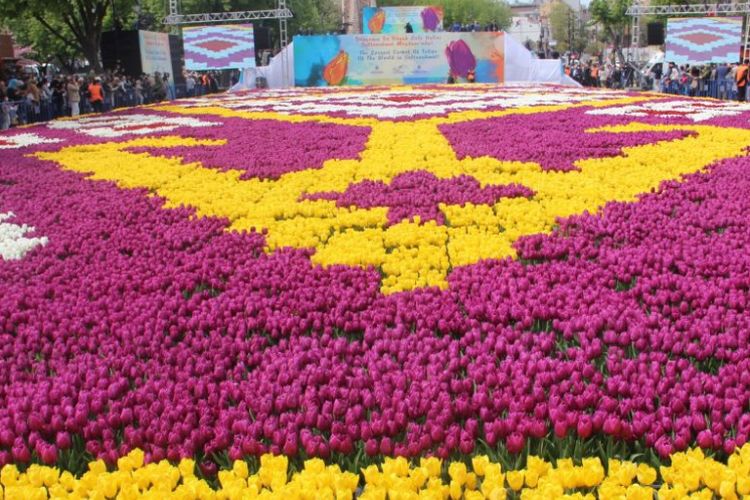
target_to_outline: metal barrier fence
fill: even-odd
[[[53,99],[42,99],[38,104],[27,99],[9,101],[9,123],[11,127],[47,121],[64,116],[70,116],[70,108],[65,100],[52,98]],[[129,88],[125,90],[119,89],[104,95],[103,111],[109,111],[120,108],[131,107],[138,105],[158,102],[151,89],[142,91],[139,97],[134,88]],[[209,90],[201,85],[196,85],[189,91],[185,85],[176,85],[168,91],[166,100],[170,100],[205,95]],[[87,97],[82,92],[80,103],[80,114],[87,114],[95,112]],[[0,118],[0,130],[3,126],[3,120]]]
[[[737,86],[733,79],[711,79],[709,80],[699,79],[694,87],[692,79],[686,79],[681,81],[671,80],[662,80],[660,87],[661,91],[665,93],[677,95],[701,97],[708,97],[727,100],[737,100]]]

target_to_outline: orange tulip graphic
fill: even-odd
[[[339,85],[341,84],[346,76],[348,65],[348,54],[342,50],[325,66],[323,73],[323,77],[328,84],[332,86]]]
[[[373,34],[380,34],[382,30],[385,23],[386,15],[382,9],[378,9],[368,22],[369,31]]]

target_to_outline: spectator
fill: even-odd
[[[691,96],[697,96],[700,86],[701,74],[700,70],[697,66],[693,66],[690,71],[690,78],[689,82],[690,87],[689,94]]]
[[[29,80],[26,86],[26,98],[28,102],[32,105],[33,113],[33,119],[35,120],[40,113],[41,94],[40,90],[33,79],[29,79]]]
[[[194,97],[195,93],[195,81],[192,75],[188,74],[186,77],[186,92],[188,97]]]
[[[11,104],[9,101],[7,93],[7,89],[4,81],[0,80],[0,130],[7,130],[10,126],[11,122],[10,118],[11,110]]]
[[[10,101],[17,99],[17,92],[18,88],[22,85],[22,80],[18,79],[16,74],[13,74],[8,81],[7,86],[7,96]]]
[[[144,104],[144,93],[142,78],[138,78],[135,82],[134,88],[136,105],[140,105]]]
[[[730,72],[730,67],[726,64],[720,64],[717,69],[717,76],[716,78],[718,83],[717,94],[718,99],[726,99],[729,94],[730,82],[727,81],[727,78]]]
[[[54,113],[54,117],[58,117],[64,115],[65,91],[62,82],[58,77],[53,80],[52,91],[52,101]]]
[[[746,59],[738,66],[736,74],[737,96],[737,100],[742,102],[746,101],[746,97],[748,78],[748,65],[750,62],[750,60]]]
[[[166,98],[170,100],[175,100],[175,95],[173,87],[170,81],[170,74],[166,72],[163,76],[163,84],[165,92]]]
[[[71,117],[79,116],[80,112],[80,87],[78,81],[78,77],[74,75],[68,79],[66,87],[67,98],[68,104],[71,110]]]
[[[101,78],[96,77],[92,83],[88,85],[89,101],[94,111],[95,112],[99,113],[103,112],[103,106],[104,98],[103,89],[101,83]]]
[[[156,73],[154,80],[153,93],[154,100],[157,102],[163,101],[166,97],[166,88],[161,76],[159,73]]]
[[[599,67],[597,64],[593,64],[590,70],[590,76],[591,82],[593,87],[599,87]]]

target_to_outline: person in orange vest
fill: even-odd
[[[103,91],[101,83],[101,79],[98,77],[95,78],[93,83],[89,84],[88,88],[89,96],[89,101],[93,108],[95,112],[101,113],[103,110]]]
[[[591,82],[592,86],[597,87],[599,86],[599,69],[598,64],[594,63],[591,68],[590,72],[591,78]]]
[[[738,101],[746,101],[746,96],[748,80],[748,72],[750,69],[748,65],[750,62],[750,60],[746,59],[738,66],[736,73],[737,93],[738,91],[737,97]]]

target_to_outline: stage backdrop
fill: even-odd
[[[173,70],[169,38],[167,33],[143,31],[138,31],[142,73],[153,74],[154,72],[173,74]]]
[[[256,67],[253,24],[243,24],[241,25],[223,25],[192,27],[183,27],[183,33],[185,64],[187,70],[238,69]]]
[[[466,82],[473,73],[476,82],[502,82],[504,73],[504,35],[498,32],[460,33],[445,32],[401,35],[298,36],[294,38],[294,59],[295,85],[300,86],[320,86],[389,84],[445,83],[451,74],[456,81]]]
[[[712,62],[717,63],[725,62],[730,63],[739,61],[742,30],[742,17],[708,17],[706,18],[674,18],[668,20],[667,29],[665,62],[674,62],[679,65],[686,64],[703,64]]]
[[[414,33],[442,31],[443,27],[443,12],[442,7],[434,6],[408,6],[404,7],[384,7],[380,8],[368,7],[363,8],[363,34],[400,34],[406,32],[406,24],[410,22]]]

